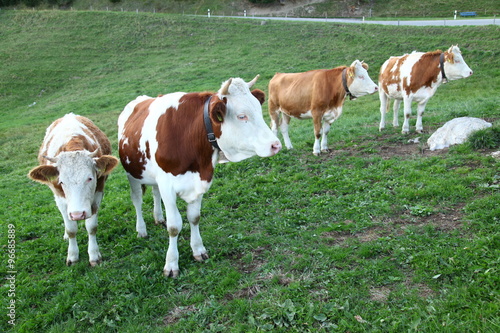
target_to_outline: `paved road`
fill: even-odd
[[[475,25],[500,25],[500,19],[465,19],[459,18],[456,20],[451,19],[433,20],[395,21],[376,21],[356,19],[313,18],[304,18],[282,17],[272,17],[250,16],[245,17],[247,18],[265,20],[280,20],[303,21],[330,22],[360,24],[378,24],[385,25],[408,26],[452,26]],[[240,18],[245,18],[241,16],[233,16]]]

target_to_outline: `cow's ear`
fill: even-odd
[[[255,89],[251,91],[252,95],[257,98],[261,105],[265,102],[265,94],[262,90],[258,89]]]
[[[352,79],[353,78],[354,78],[356,72],[356,68],[354,64],[353,66],[352,66],[348,68],[347,69],[347,76]]]
[[[455,62],[454,57],[454,53],[450,52],[446,52],[448,53],[445,53],[445,57],[446,61],[452,64]]]
[[[363,62],[362,63],[362,67],[366,70],[368,71],[369,69],[369,67],[367,63]]]
[[[109,155],[103,155],[99,157],[94,159],[95,161],[96,168],[99,176],[109,175],[114,168],[118,165],[118,160],[116,157]]]
[[[227,99],[225,97],[221,100],[219,100],[211,104],[210,115],[211,120],[215,123],[222,123],[224,120],[226,113],[227,106],[226,108]]]
[[[49,165],[42,165],[37,167],[36,167],[31,170],[28,175],[28,177],[35,181],[42,183],[50,183],[57,179],[59,175],[59,172],[55,166]]]

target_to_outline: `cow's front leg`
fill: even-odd
[[[390,99],[389,98],[381,88],[379,91],[380,108],[380,112],[381,118],[379,126],[379,131],[382,131],[385,127],[386,119],[386,115],[390,103]]]
[[[90,266],[94,267],[100,263],[102,259],[97,242],[96,236],[98,223],[97,220],[97,213],[85,221],[86,229],[88,233],[88,250],[89,260]]]
[[[179,274],[179,267],[178,262],[179,258],[178,245],[178,236],[182,229],[182,218],[176,206],[176,193],[171,189],[164,189],[161,185],[159,187],[162,199],[165,205],[166,215],[166,224],[169,235],[169,242],[164,269],[164,273],[165,277],[171,277],[176,278]]]
[[[147,229],[143,217],[142,209],[143,191],[141,183],[136,179],[130,175],[128,175],[131,191],[131,199],[136,211],[136,230],[138,234],[137,236],[143,238],[147,237]]]
[[[402,134],[408,134],[409,132],[409,122],[411,115],[411,104],[412,100],[409,98],[404,98],[403,102],[404,104],[404,121],[402,129]]]
[[[329,152],[327,136],[331,127],[331,123],[326,121],[323,122],[322,131],[321,148],[321,152],[325,152],[325,153]]]
[[[318,116],[317,117],[313,111],[313,118],[314,132],[315,140],[313,148],[313,153],[315,156],[319,156],[321,151],[320,148],[321,148],[320,141],[321,137],[322,121],[321,117]]]
[[[417,105],[417,112],[416,131],[417,133],[421,133],[423,132],[422,117],[426,107],[427,101],[423,101]]]
[[[282,134],[284,141],[285,145],[287,149],[291,149],[294,147],[293,146],[290,139],[288,131],[289,125],[291,118],[290,116],[283,112],[282,111],[282,116],[280,124],[280,130]]]
[[[200,212],[201,208],[202,196],[201,196],[193,202],[189,203],[187,207],[187,217],[189,221],[190,225],[191,233],[191,240],[190,244],[192,249],[195,260],[201,262],[209,258],[209,257],[203,243],[199,229]]]
[[[66,199],[61,197],[56,196],[55,199],[57,206],[60,211],[64,221],[65,228],[64,239],[68,241],[68,252],[67,254],[66,265],[69,266],[79,261],[79,251],[77,243],[76,235],[78,230],[78,226],[77,221],[70,220],[68,215],[67,208]]]

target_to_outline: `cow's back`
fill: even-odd
[[[332,96],[335,92],[334,84],[335,78],[336,69],[321,69],[317,70],[313,70],[301,73],[277,73],[271,80],[269,84],[269,103],[273,103],[280,108],[293,116],[298,117],[303,113],[309,111],[313,107],[313,103],[327,103],[331,100]]]

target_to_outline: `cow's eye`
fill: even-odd
[[[94,178],[90,177],[87,179],[87,182],[91,182],[93,179]]]
[[[357,77],[360,78],[358,79],[364,80],[364,76],[361,75]]]
[[[241,114],[237,116],[238,119],[242,121],[248,121],[248,117],[246,115],[242,114]]]

